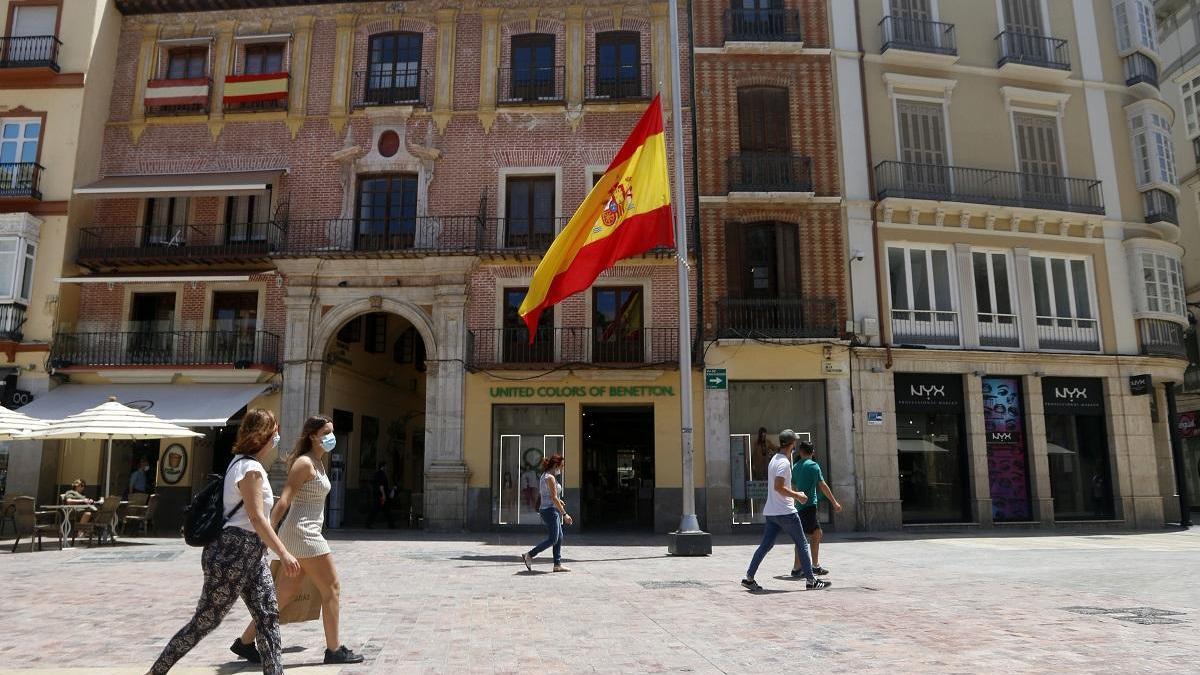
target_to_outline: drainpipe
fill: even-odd
[[[1183,458],[1182,443],[1178,428],[1178,414],[1174,382],[1167,382],[1164,386],[1168,411],[1169,434],[1171,447],[1174,472],[1180,512],[1180,526],[1186,529],[1192,525],[1190,518],[1190,506],[1186,480],[1186,474],[1187,468]]]

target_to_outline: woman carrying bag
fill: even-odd
[[[350,650],[339,642],[340,584],[329,546],[322,533],[326,497],[332,488],[324,467],[324,457],[337,446],[331,420],[323,416],[312,416],[305,422],[301,435],[288,459],[289,465],[287,482],[271,514],[272,526],[284,521],[278,533],[285,546],[299,559],[300,575],[280,577],[276,591],[284,609],[297,597],[304,576],[310,577],[320,594],[322,618],[327,645],[324,657],[324,664],[348,664],[361,663],[365,657]],[[252,662],[258,662],[259,654],[255,647],[256,623],[252,621],[243,634],[230,648],[235,654]]]
[[[570,525],[574,522],[566,510],[566,506],[562,499],[562,487],[555,475],[561,475],[564,458],[560,455],[553,455],[543,459],[540,466],[541,472],[538,478],[539,492],[539,513],[547,530],[547,538],[528,552],[522,554],[521,559],[528,571],[532,571],[532,559],[548,548],[552,548],[553,564],[552,572],[566,572],[570,570],[562,566],[561,547],[563,536],[563,524]]]
[[[262,656],[263,672],[272,675],[282,673],[279,613],[274,584],[265,557],[268,547],[278,555],[288,576],[298,576],[301,568],[271,527],[267,518],[274,498],[264,464],[279,445],[278,425],[271,411],[255,409],[246,414],[239,428],[232,460],[224,478],[222,500],[227,519],[219,538],[204,547],[202,557],[204,583],[197,609],[189,622],[173,636],[149,672],[153,675],[165,673],[201,640],[218,626],[238,597],[242,598],[259,628],[258,646]]]

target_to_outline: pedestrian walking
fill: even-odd
[[[563,535],[563,524],[572,525],[573,518],[567,513],[565,504],[562,499],[562,490],[559,478],[564,460],[561,455],[553,455],[543,459],[540,468],[540,474],[538,478],[539,500],[538,510],[547,531],[547,538],[532,549],[521,556],[523,562],[528,570],[532,571],[532,559],[548,548],[552,548],[553,562],[553,572],[569,572],[562,564],[561,550]]]
[[[289,553],[271,526],[267,516],[274,500],[265,465],[279,445],[278,423],[271,411],[254,409],[247,412],[239,427],[232,460],[224,478],[222,500],[227,520],[219,538],[204,547],[202,558],[204,582],[197,609],[189,622],[172,637],[149,672],[153,675],[165,673],[200,641],[217,627],[240,595],[258,627],[258,652],[262,654],[263,672],[272,675],[282,673],[278,602],[265,554],[268,547],[279,556],[286,574],[292,576],[299,574],[301,564]]]
[[[824,479],[822,469],[813,456],[815,451],[813,443],[801,442],[797,444],[798,456],[791,473],[792,488],[809,496],[809,501],[797,510],[804,532],[810,542],[812,571],[814,575],[823,576],[828,574],[828,570],[819,565],[819,547],[823,537],[823,532],[818,516],[818,507],[823,497],[829,501],[834,511],[840,513],[843,508]],[[795,577],[803,576],[801,556],[797,552],[791,574]]]
[[[386,470],[386,461],[377,463],[377,468],[372,481],[373,486],[372,490],[370,511],[366,523],[366,528],[371,529],[377,517],[382,513],[385,517],[391,530],[395,528],[394,517],[391,507],[391,497],[390,482]]]
[[[330,546],[322,534],[326,498],[332,487],[324,465],[324,458],[336,445],[332,420],[323,416],[312,416],[304,423],[301,435],[287,460],[289,464],[287,481],[280,497],[271,513],[272,527],[283,520],[278,534],[286,547],[299,561],[300,575],[279,577],[276,592],[283,610],[296,599],[304,576],[310,577],[321,594],[323,627],[326,641],[324,664],[351,664],[363,662],[364,657],[347,648],[339,640],[340,602],[340,582],[333,561]],[[259,651],[255,649],[256,623],[252,621],[230,648],[235,654],[253,662],[259,661]]]
[[[796,555],[800,558],[802,576],[806,579],[807,590],[817,590],[829,587],[831,583],[823,579],[818,579],[814,576],[809,555],[809,548],[794,502],[807,503],[808,496],[791,488],[791,457],[799,436],[789,428],[779,433],[779,449],[767,467],[768,495],[763,512],[765,519],[763,538],[753,556],[746,574],[741,584],[749,590],[758,591],[763,589],[754,579],[755,574],[765,556],[773,547],[777,537],[781,531],[789,535],[795,543]]]

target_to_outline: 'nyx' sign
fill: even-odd
[[[1042,379],[1043,399],[1046,414],[1087,415],[1102,415],[1104,406],[1103,399],[1103,389],[1101,380],[1094,378],[1058,378],[1048,377]]]
[[[989,444],[1001,444],[1018,443],[1020,439],[1018,434],[1015,432],[991,432],[987,434],[986,442]]]
[[[961,412],[963,398],[961,376],[955,375],[896,373],[894,384],[897,410],[913,412]]]
[[[1129,376],[1130,394],[1134,396],[1148,395],[1152,389],[1152,376],[1148,374]]]

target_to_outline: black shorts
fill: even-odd
[[[810,535],[817,530],[821,529],[817,513],[818,509],[815,506],[802,508],[798,512],[803,530],[806,535]]]

